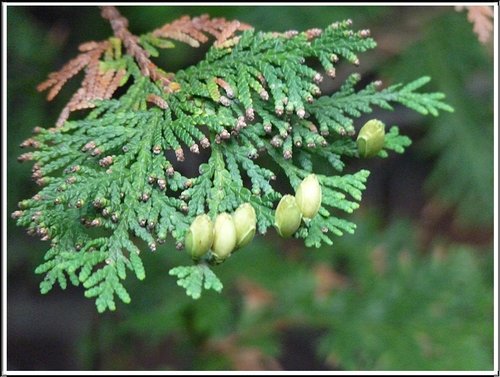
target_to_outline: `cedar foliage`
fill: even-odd
[[[84,76],[81,87],[74,93],[53,128],[35,128],[34,136],[21,145],[35,149],[20,156],[20,161],[33,160],[33,178],[42,187],[35,196],[19,203],[20,210],[13,213],[17,223],[50,243],[45,260],[35,271],[45,276],[40,285],[42,294],[50,291],[56,282],[64,289],[69,282],[85,287],[85,297],[95,297],[98,311],[115,310],[115,295],[127,304],[131,299],[122,282],[130,269],[140,281],[147,276],[140,257],[142,239],[152,252],[170,236],[183,248],[185,234],[196,215],[208,213],[212,219],[220,212],[231,212],[242,203],[250,203],[256,211],[258,232],[264,235],[273,224],[275,207],[285,192],[279,192],[273,183],[277,176],[286,176],[292,190],[321,164],[329,164],[337,175],[317,175],[322,188],[322,207],[314,220],[302,224],[294,236],[304,240],[306,246],[332,245],[331,236],[354,232],[356,226],[344,217],[358,208],[369,172],[363,169],[351,174],[343,173],[347,159],[359,158],[355,140],[355,120],[376,106],[391,111],[393,104],[401,104],[420,113],[438,116],[439,110],[452,111],[451,107],[442,102],[443,93],[424,93],[417,91],[431,79],[425,76],[407,84],[398,84],[382,88],[379,80],[359,89],[360,74],[353,73],[332,96],[322,96],[318,85],[324,77],[307,63],[312,60],[319,62],[328,76],[333,78],[339,60],[359,65],[358,54],[377,46],[367,30],[353,31],[350,20],[334,23],[323,29],[283,32],[259,32],[240,22],[205,16],[192,18],[184,17],[141,36],[135,36],[128,29],[128,23],[115,7],[104,6],[101,15],[110,21],[114,36],[105,41],[84,43],[80,47],[80,54],[38,86],[39,91],[49,90],[48,99],[53,99],[68,80],[83,70]],[[175,267],[169,271],[192,298],[199,297],[203,289],[222,290],[222,285],[211,267],[216,264],[210,256],[193,265]],[[174,74],[161,69],[151,59],[158,56],[161,49],[174,47],[173,40],[195,47],[209,42],[212,36],[216,39],[201,62]],[[197,177],[187,177],[173,167],[200,152],[200,147],[209,150],[208,162],[200,164]],[[401,154],[411,141],[392,126],[385,137],[384,148],[378,155],[385,158],[390,150]],[[83,119],[69,120],[71,112],[92,108]]]

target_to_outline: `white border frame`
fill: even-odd
[[[221,6],[325,6],[331,5],[366,6],[426,6],[485,5],[494,7],[494,29],[493,33],[494,57],[494,104],[499,104],[498,89],[498,28],[499,4],[494,2],[468,3],[448,3],[444,2],[430,3],[413,2],[403,3],[378,2],[365,4],[361,3],[339,2],[341,3],[303,2],[287,4],[276,2],[265,3],[253,2],[242,3],[234,2],[223,3],[213,2],[172,2],[164,3],[146,2],[142,3],[112,2],[93,3],[83,2],[48,2],[44,3],[30,2],[13,3],[9,2],[2,2],[2,75],[3,83],[7,82],[7,67],[6,63],[7,49],[7,6],[34,6],[47,5],[68,6],[72,5],[77,6],[119,5],[128,6],[132,5],[151,6],[165,5],[174,6],[216,5]],[[499,245],[498,232],[498,158],[499,116],[497,107],[494,114],[494,259],[494,368],[490,374],[486,371],[443,371],[439,372],[431,371],[361,371],[357,372],[343,371],[326,371],[306,372],[310,375],[420,375],[499,375],[498,354],[499,350],[498,319],[498,250]],[[7,250],[6,237],[2,237],[2,353],[1,357],[2,365],[2,375],[126,375],[166,375],[170,374],[181,375],[193,375],[200,374],[200,371],[145,372],[137,371],[10,371],[6,369],[7,363],[7,337],[6,333],[7,283],[7,259],[6,254]],[[7,212],[6,214],[7,191],[3,182],[7,182],[6,150],[7,111],[6,112],[7,85],[3,84],[2,88],[2,120],[1,140],[2,154],[2,191],[1,195],[2,205],[2,232],[6,236]],[[216,372],[201,372],[206,375],[304,375],[304,371],[262,372],[257,371],[247,372],[232,372],[218,371]]]

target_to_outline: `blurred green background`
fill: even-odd
[[[204,6],[162,7],[132,6],[119,8],[135,34],[146,32],[185,14],[195,16],[206,13],[246,22],[263,31],[305,30],[351,17],[355,29],[369,28],[379,47],[360,56],[360,71],[367,82],[381,78],[385,86],[430,74],[433,80],[427,91],[443,91],[456,112],[442,114],[437,118],[425,117],[401,108],[383,116],[415,141],[406,153],[383,160],[355,161],[352,169],[367,168],[372,171],[361,207],[351,218],[358,226],[356,233],[336,239],[333,246],[307,250],[300,241],[279,239],[274,232],[256,238],[252,244],[217,270],[225,287],[222,294],[207,292],[198,301],[190,300],[167,272],[174,265],[188,263],[188,258],[168,243],[153,253],[144,253],[147,280],[140,282],[131,277],[125,283],[132,296],[132,304],[118,304],[117,312],[98,315],[93,301],[84,298],[82,289],[70,287],[64,292],[57,288],[44,297],[38,292],[39,277],[32,272],[42,261],[47,244],[29,236],[9,218],[7,225],[8,267],[7,348],[7,370],[443,370],[493,370],[493,42],[479,43],[465,12],[457,12],[454,7],[276,6],[214,7]],[[8,6],[7,11],[7,138],[8,153],[7,212],[14,212],[18,201],[34,195],[38,189],[30,177],[31,165],[17,163],[21,144],[35,126],[51,127],[80,80],[74,79],[51,104],[34,87],[76,54],[78,43],[107,38],[112,32],[96,7]],[[205,49],[196,50],[180,45],[164,54],[158,63],[171,72],[201,60]],[[323,83],[324,94],[331,93],[354,68],[340,64],[337,78]]]

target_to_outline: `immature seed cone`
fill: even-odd
[[[185,247],[192,257],[194,259],[198,259],[204,255],[212,246],[214,239],[214,227],[212,222],[207,214],[203,214],[196,217],[189,229],[185,239]]]
[[[291,236],[299,227],[301,222],[302,216],[300,209],[297,204],[295,197],[291,195],[286,195],[282,197],[279,203],[275,213],[275,227],[280,236],[287,238]]]
[[[231,215],[227,213],[220,213],[216,218],[214,226],[214,238],[212,247],[212,251],[214,255],[217,262],[221,262],[229,256],[236,246],[237,236],[236,228]]]
[[[248,203],[244,203],[239,206],[236,210],[233,215],[233,220],[236,230],[237,240],[235,249],[241,248],[249,243],[253,238],[255,234],[256,230],[256,214],[254,208]]]
[[[374,119],[369,121],[362,127],[360,131],[357,139],[357,143],[358,151],[360,156],[366,158],[372,157],[378,154],[382,149],[384,144],[385,134],[385,125],[380,120]]]
[[[321,187],[317,178],[316,174],[311,174],[302,181],[297,189],[295,197],[298,206],[302,214],[305,219],[312,219],[318,212],[321,205],[322,195]]]

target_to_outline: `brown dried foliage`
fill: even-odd
[[[493,30],[493,8],[488,6],[457,6],[454,8],[458,11],[462,11],[465,7],[468,12],[467,19],[468,17],[469,22],[473,23],[473,29],[474,33],[478,36],[478,40],[483,44],[488,41]]]
[[[128,54],[135,58],[141,70],[142,74],[148,77],[155,81],[161,81],[164,88],[167,92],[171,81],[169,77],[159,71],[157,66],[150,60],[150,54],[140,46],[138,42],[139,38],[131,33],[128,29],[128,20],[122,16],[114,6],[103,6],[101,14],[105,19],[109,20],[115,36],[121,40],[126,49]]]
[[[193,47],[199,47],[201,43],[206,43],[208,40],[206,33],[216,38],[215,47],[219,47],[228,40],[233,37],[236,32],[250,29],[252,26],[236,21],[228,21],[223,18],[215,18],[211,19],[206,14],[191,19],[189,16],[184,16],[153,31],[152,34],[154,37],[170,39],[176,40],[188,44]]]
[[[101,55],[112,47],[109,41],[94,42],[90,41],[79,46],[80,54],[65,65],[61,70],[51,73],[47,80],[38,85],[37,90],[44,91],[51,88],[46,99],[50,101],[58,94],[66,82],[81,71],[85,70],[85,75],[81,86],[63,109],[56,123],[56,127],[61,127],[68,118],[72,111],[95,107],[94,100],[110,99],[120,85],[127,72],[123,69],[116,70],[112,69],[101,70],[100,63]],[[228,21],[223,18],[210,19],[208,15],[192,18],[185,16],[152,32],[153,36],[160,38],[168,38],[184,42],[194,47],[208,41],[207,33],[216,38],[215,47],[223,47],[228,43],[232,44],[237,43],[236,31],[247,30],[251,26],[235,21]],[[134,58],[141,70],[142,74],[161,84],[163,89],[167,93],[171,93],[180,89],[179,85],[173,81],[173,75],[163,72],[151,61],[149,52],[142,48],[139,43],[139,38],[131,33],[128,29],[128,22],[114,6],[102,6],[101,16],[109,21],[115,35],[123,44],[128,54]],[[149,96],[148,100],[163,108],[169,107],[165,100],[159,101],[159,97]]]
[[[99,42],[92,42],[81,44],[78,49],[83,52],[63,66],[61,70],[51,73],[48,79],[37,86],[37,91],[44,91],[51,88],[47,96],[48,101],[53,99],[60,91],[66,82],[82,70],[86,72],[81,86],[66,105],[63,109],[56,123],[57,128],[62,126],[69,116],[71,111],[95,107],[94,100],[98,100],[109,99],[119,86],[122,79],[126,73],[124,69],[116,70],[112,69],[102,70],[100,66],[100,59],[102,55],[110,46],[109,41]]]

